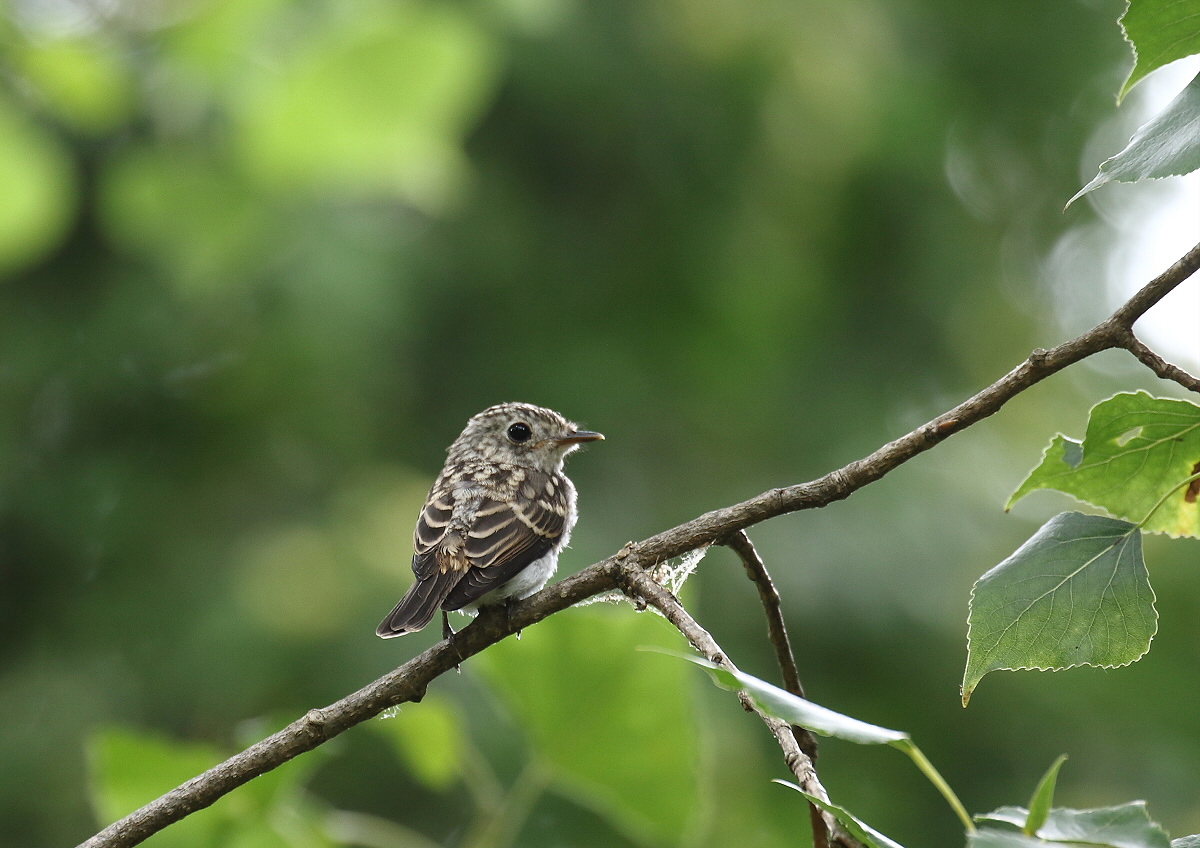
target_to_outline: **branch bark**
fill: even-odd
[[[739,530],[721,542],[738,555],[748,576],[757,588],[767,621],[768,639],[775,650],[785,690],[800,697],[805,697],[783,615],[781,598],[762,559],[745,530]],[[813,829],[814,848],[827,848],[829,841],[826,818],[815,804],[809,802],[811,824]],[[815,735],[805,728],[791,725],[791,734],[803,752],[814,764],[818,755],[818,744]]]
[[[747,533],[742,529],[727,538],[721,543],[737,553],[748,576],[756,585],[767,621],[769,639],[775,650],[785,690],[804,698],[804,693],[782,612],[781,599],[766,567]]]
[[[709,661],[731,671],[737,671],[736,667],[708,632],[694,620],[678,600],[637,565],[625,564],[618,572],[619,587],[629,598],[642,601],[656,609],[687,638],[690,644]],[[790,725],[759,710],[744,692],[739,692],[738,697],[745,709],[758,715],[776,739],[783,753],[785,762],[796,778],[799,785],[808,793],[829,802],[828,795],[817,776],[811,759],[800,747]],[[826,844],[834,844],[850,848],[863,848],[862,844],[846,832],[832,815],[819,813],[824,832],[815,834],[818,839],[826,836]]]
[[[863,458],[808,483],[774,489],[739,504],[718,509],[638,543],[627,544],[618,554],[596,563],[500,613],[485,613],[449,640],[436,645],[375,682],[325,708],[311,710],[306,716],[109,826],[81,844],[80,848],[124,848],[140,843],[154,833],[204,807],[243,784],[397,704],[420,700],[432,680],[498,641],[590,597],[619,588],[621,577],[632,568],[644,569],[697,548],[714,543],[755,524],[787,513],[829,505],[876,481],[905,462],[994,413],[1019,393],[1074,363],[1109,348],[1126,347],[1133,322],[1200,267],[1199,244],[1165,272],[1146,285],[1108,319],[1078,337],[1049,350],[1035,350],[1023,363],[970,399]],[[784,722],[777,728],[768,723],[794,773],[807,759]]]
[[[1120,337],[1120,346],[1130,352],[1160,378],[1173,381],[1193,392],[1200,393],[1200,380],[1186,371],[1166,361],[1138,339],[1130,329]]]

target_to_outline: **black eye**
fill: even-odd
[[[507,431],[508,437],[513,441],[519,443],[527,441],[532,435],[532,431],[528,424],[522,422],[518,422],[511,425]]]

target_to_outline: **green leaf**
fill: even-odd
[[[92,803],[102,824],[106,825],[130,813],[223,760],[220,752],[211,746],[197,743],[185,743],[146,733],[119,729],[110,729],[94,734],[89,745]],[[152,837],[146,844],[152,848],[206,848],[217,843],[217,836],[224,819],[221,811],[210,808],[193,814]]]
[[[1142,79],[1153,71],[1178,59],[1200,52],[1200,27],[1195,23],[1200,17],[1200,0],[1130,0],[1128,7],[1119,20],[1122,30],[1134,53],[1135,64],[1118,95],[1118,102]]]
[[[419,704],[405,705],[400,714],[372,722],[371,727],[382,733],[392,742],[397,752],[419,779],[432,789],[444,790],[459,776],[463,751],[463,729],[451,703],[429,693]]]
[[[323,831],[321,805],[302,789],[323,753],[314,750],[241,786],[212,806],[195,812],[146,840],[146,845],[155,848],[267,848],[303,845],[307,848],[321,848],[334,844]],[[92,802],[103,825],[119,819],[205,771],[225,759],[225,753],[209,745],[175,740],[142,731],[111,729],[96,733],[89,742],[90,786]]]
[[[1112,807],[1083,810],[1056,808],[1051,810],[1045,822],[1038,830],[1039,839],[1031,842],[993,843],[999,845],[1083,843],[1114,848],[1170,848],[1169,838],[1159,825],[1151,820],[1143,800]],[[1018,807],[1004,807],[978,818],[982,821],[992,821],[1021,826],[1028,812]]]
[[[728,670],[699,657],[675,652],[668,652],[673,656],[687,660],[706,669],[719,684],[730,690],[745,690],[757,706],[768,714],[816,733],[860,744],[893,744],[909,738],[906,733],[869,724],[823,707],[743,672]]]
[[[314,38],[289,40],[272,73],[251,66],[235,92],[235,121],[239,152],[250,173],[267,185],[289,191],[296,186],[339,190],[370,196],[395,196],[426,211],[436,211],[451,201],[467,170],[461,143],[489,100],[499,69],[498,51],[489,34],[468,14],[452,4],[377,3],[372,14],[339,15]]]
[[[1122,151],[1102,163],[1096,176],[1067,202],[1067,206],[1085,194],[1111,181],[1130,183],[1187,174],[1200,168],[1200,75],[1198,75],[1164,110],[1139,128]]]
[[[21,108],[0,91],[0,275],[5,275],[36,262],[57,246],[66,233],[77,202],[74,172],[68,153],[54,136],[26,119]]]
[[[545,620],[524,632],[522,640],[506,639],[465,666],[480,670],[518,717],[538,755],[571,787],[573,799],[585,801],[623,830],[642,840],[678,842],[691,820],[697,794],[697,733],[685,667],[673,660],[634,650],[646,644],[679,647],[679,634],[657,615],[633,613],[624,607],[593,607],[581,608]]]
[[[1023,826],[1023,830],[1027,835],[1034,836],[1046,821],[1052,806],[1057,777],[1059,770],[1068,757],[1064,754],[1058,757],[1043,776],[1035,790],[1031,799],[1028,817]]]
[[[823,800],[806,792],[800,787],[792,783],[776,779],[775,783],[794,789],[815,805],[834,816],[846,829],[849,833],[869,848],[904,848],[900,844],[867,825],[843,808],[839,806]]]
[[[1045,452],[1042,463],[1034,469],[1009,500],[1007,508],[1033,490],[1046,488],[1059,490],[1129,521],[1140,522],[1153,512],[1143,527],[1146,531],[1200,537],[1200,486],[1183,484],[1200,469],[1200,406],[1183,400],[1155,398],[1144,392],[1117,394],[1092,408],[1086,433],[1082,444],[1057,435]]]
[[[1022,830],[1026,828],[1029,817],[1029,810],[1023,807],[1006,805],[986,814],[976,815],[976,820],[982,822],[1000,822],[1012,825]]]
[[[906,733],[872,725],[820,706],[741,671],[731,671],[716,665],[708,660],[685,654],[672,654],[706,668],[718,684],[730,689],[745,691],[758,708],[770,715],[820,734],[860,744],[885,744],[904,752],[943,796],[968,829],[974,827],[965,809],[949,785]]]
[[[1001,830],[990,828],[980,828],[968,835],[967,848],[1046,848],[1048,843],[1040,839],[1028,836],[1021,832]]]
[[[1157,629],[1157,613],[1142,554],[1140,534],[1134,525],[1113,519],[1071,512],[1056,515],[1017,551],[978,580],[971,593],[968,635],[968,656],[962,689],[964,707],[982,676],[994,670],[1059,670],[1082,665],[1110,668],[1128,664],[1144,656]]]
[[[88,39],[59,39],[24,43],[14,56],[24,77],[38,90],[47,106],[54,114],[82,132],[95,135],[112,130],[127,119],[133,105],[133,88],[128,70],[123,64],[120,52]]]
[[[100,183],[100,218],[107,235],[123,247],[156,260],[173,270],[180,286],[190,294],[218,294],[236,286],[250,275],[245,271],[268,238],[269,220],[263,200],[207,153],[180,145],[162,149],[132,144],[106,162]]]

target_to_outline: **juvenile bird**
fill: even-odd
[[[451,635],[445,612],[525,598],[541,589],[555,572],[560,551],[565,547],[578,517],[575,488],[563,472],[564,458],[582,443],[605,438],[600,433],[584,430],[552,410],[524,403],[506,403],[490,407],[470,419],[462,433],[449,447],[447,460],[427,498],[415,528],[412,567],[417,581],[377,629],[378,636],[389,639],[425,628],[440,606],[443,612],[443,634]]]

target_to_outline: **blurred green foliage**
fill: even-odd
[[[470,414],[503,399],[552,405],[609,437],[571,461],[584,515],[562,566],[568,572],[704,510],[823,473],[895,437],[1003,373],[1032,347],[1061,339],[1042,262],[1056,241],[1091,211],[1058,212],[1079,184],[1079,151],[1110,104],[1127,60],[1115,24],[1119,0],[979,4],[932,0],[613,0],[199,0],[193,3],[6,0],[0,20],[0,709],[0,844],[38,848],[78,842],[133,798],[113,795],[123,781],[172,782],[195,750],[219,755],[373,679],[432,643],[434,632],[384,644],[371,631],[407,583],[411,523],[448,445]],[[1200,831],[1194,787],[1200,747],[1189,705],[1199,633],[1191,541],[1154,551],[1162,626],[1154,652],[1130,670],[990,680],[966,713],[958,705],[968,586],[1060,505],[1040,494],[1005,518],[1001,506],[1054,431],[1078,432],[1089,405],[1121,388],[1163,388],[1115,353],[1025,394],[1002,413],[838,506],[773,522],[753,534],[783,593],[809,696],[841,712],[909,731],[973,810],[1023,799],[1045,763],[1066,750],[1076,767],[1058,786],[1061,802],[1082,808],[1147,796],[1171,833]],[[293,784],[311,837],[349,844],[793,845],[807,837],[804,802],[769,779],[788,776],[771,741],[731,699],[629,647],[650,624],[620,609],[566,613],[433,687],[443,712],[417,726],[459,748],[457,765],[389,728],[407,713],[349,732]],[[819,764],[834,799],[904,844],[958,844],[960,828],[931,788],[913,785],[906,768],[831,740]],[[775,680],[756,599],[732,556],[714,550],[689,586],[691,608],[746,671]],[[251,784],[221,803],[267,844],[312,844],[238,796],[268,791]],[[631,736],[604,761],[570,745],[602,718]],[[581,697],[579,733],[554,724]],[[554,688],[554,702],[530,704],[533,685]]]

